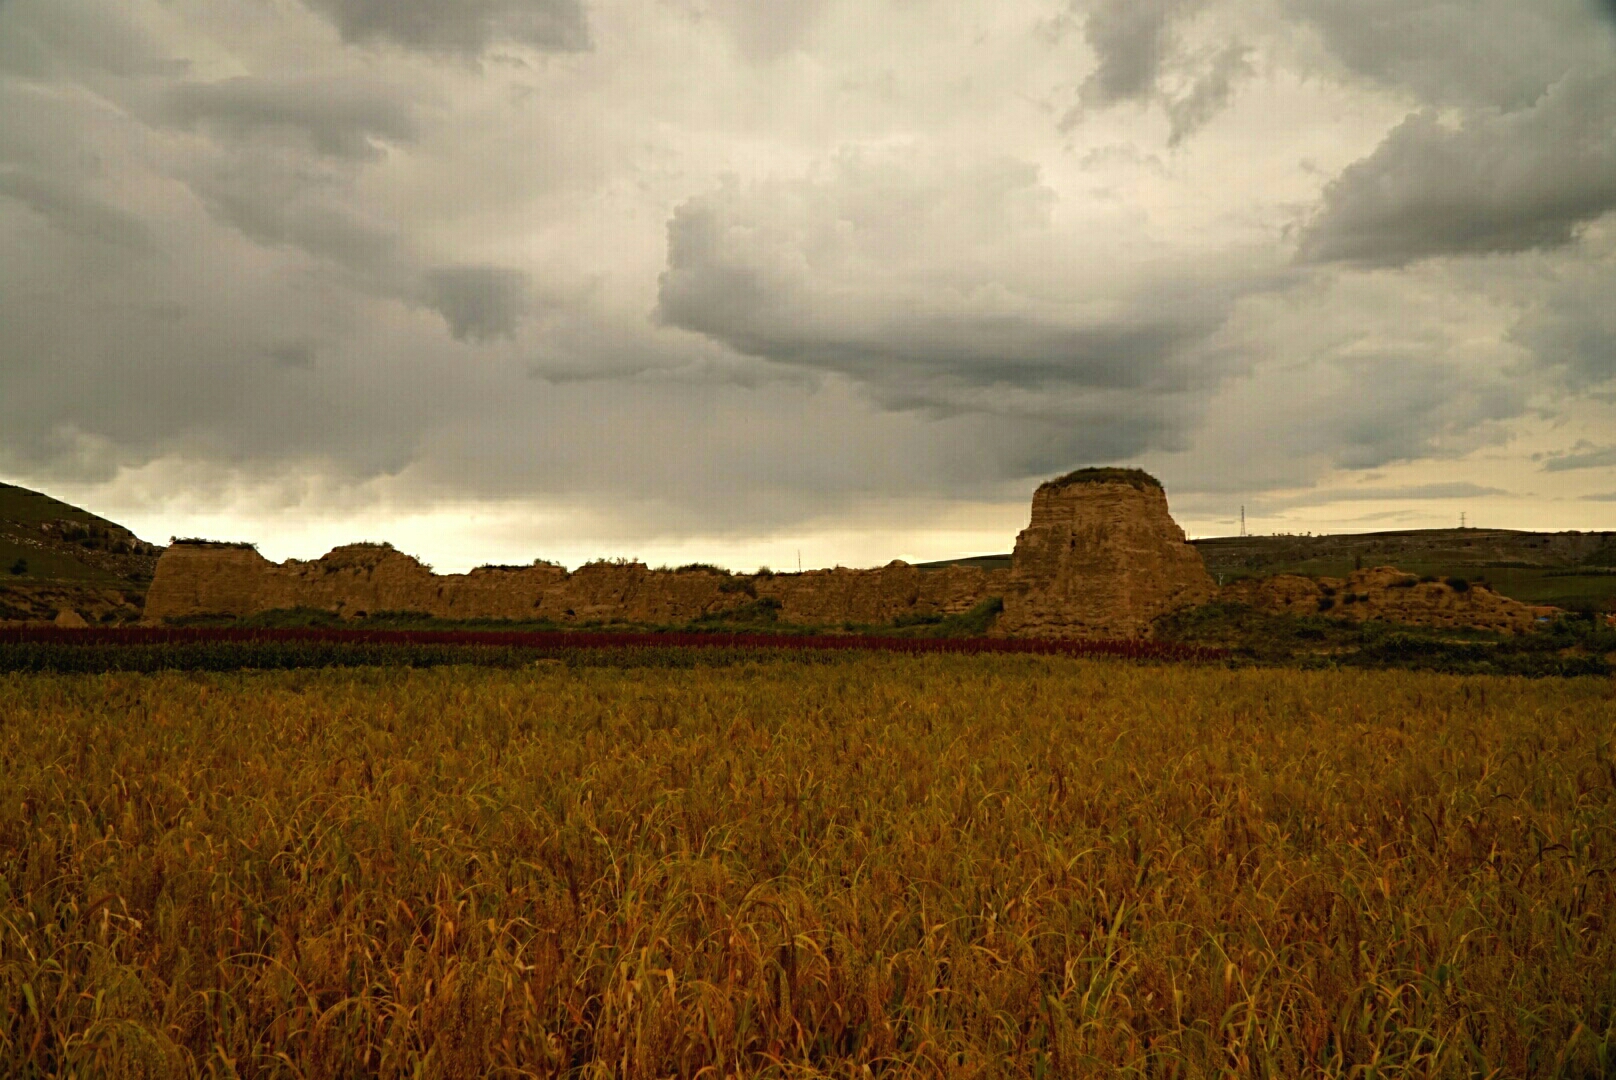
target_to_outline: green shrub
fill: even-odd
[[[1141,468],[1089,467],[1076,470],[1047,482],[1040,487],[1060,488],[1077,484],[1094,483],[1123,483],[1143,491],[1162,490],[1163,486],[1159,480]]]

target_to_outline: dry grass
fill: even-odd
[[[1526,681],[1388,673],[1232,671],[1014,657],[867,657],[816,666],[777,661],[721,669],[365,670],[228,675],[0,676],[0,1074],[28,1075],[401,1076],[1600,1076],[1616,1070],[1616,903],[1610,873],[1616,866],[1616,691],[1608,680]]]

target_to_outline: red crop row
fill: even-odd
[[[799,650],[864,650],[906,653],[1003,653],[1184,661],[1222,660],[1226,651],[1162,642],[1130,640],[1101,641],[977,638],[908,638],[862,635],[799,635],[746,633],[432,630],[354,630],[319,628],[181,628],[129,627],[70,629],[50,627],[0,628],[0,644],[139,646],[210,643],[283,643],[304,642],[415,646],[490,646],[548,650],[616,648],[729,648]]]

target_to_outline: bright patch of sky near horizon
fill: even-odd
[[[653,563],[861,565],[1008,550],[1038,479],[1084,464],[1140,464],[1161,476],[1190,535],[1230,534],[1243,504],[1253,531],[1350,531],[1469,523],[1526,528],[1616,528],[1616,7],[1604,0],[880,0],[761,5],[734,0],[400,0],[0,0],[0,477],[82,504],[153,539],[196,534],[255,540],[272,557],[311,557],[353,538],[386,539],[448,571],[488,562],[639,556]]]

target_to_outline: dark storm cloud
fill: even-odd
[[[856,267],[883,250],[898,263],[907,258],[890,250],[891,236],[872,235],[861,241],[869,249],[847,254],[840,269],[816,265],[811,252],[847,222],[843,186],[856,187],[869,179],[855,172],[827,188],[766,192],[760,200],[729,189],[684,203],[669,224],[668,264],[660,279],[657,314],[664,323],[710,337],[746,355],[854,377],[884,401],[903,407],[953,407],[960,389],[1002,388],[1014,391],[1184,391],[1203,384],[1208,375],[1184,359],[1191,346],[1215,329],[1222,316],[1219,298],[1173,287],[1109,318],[1087,322],[1052,310],[1028,310],[1015,290],[986,266],[962,281],[905,281],[901,269],[870,281]],[[949,250],[969,266],[973,255],[928,208],[919,209],[912,244]],[[767,235],[793,204],[803,212],[785,235]],[[920,185],[910,192],[884,191],[893,204],[927,198]],[[984,303],[959,303],[959,297],[973,293],[999,297]]]
[[[1544,470],[1553,472],[1612,466],[1616,466],[1616,446],[1588,447],[1584,443],[1584,447],[1566,453],[1548,456],[1543,465]]]
[[[190,64],[183,58],[174,56],[162,41],[138,25],[127,5],[102,3],[97,0],[10,0],[0,8],[0,71],[11,70],[37,79],[66,73],[98,72],[122,78],[171,77],[183,74]]]
[[[16,200],[62,232],[82,239],[111,245],[139,253],[156,251],[156,244],[148,227],[136,217],[69,184],[52,180],[18,169],[0,166],[0,197]]]
[[[1170,123],[1169,146],[1177,145],[1207,123],[1230,103],[1238,80],[1251,74],[1251,66],[1247,58],[1250,48],[1236,42],[1218,53],[1205,73],[1179,98],[1166,100],[1165,107]]]
[[[319,154],[371,160],[381,154],[378,142],[407,142],[415,137],[417,128],[408,103],[399,99],[398,92],[346,81],[316,78],[285,80],[245,76],[211,83],[185,83],[169,91],[167,115],[178,123],[189,126],[202,125],[237,140],[266,136],[296,136]]]
[[[1479,112],[1450,127],[1431,111],[1416,112],[1394,129],[1370,156],[1350,166],[1326,188],[1321,209],[1302,234],[1299,255],[1305,261],[1397,266],[1433,256],[1518,252],[1569,244],[1578,226],[1616,208],[1616,85],[1604,78],[1572,77],[1554,86],[1534,107],[1510,113]]]
[[[453,337],[460,341],[484,343],[500,337],[514,338],[519,321],[529,309],[531,285],[528,275],[519,270],[487,265],[466,265],[432,269],[425,274],[428,305],[442,315]]]
[[[1390,402],[1361,400],[1376,396],[1362,393],[1354,404],[1360,413],[1319,417],[1315,442],[1338,467],[1354,470],[1379,468],[1390,464],[1453,456],[1475,447],[1473,443],[1460,442],[1458,451],[1444,451],[1441,437],[1468,434],[1487,422],[1517,418],[1525,409],[1524,393],[1512,395],[1507,388],[1495,387],[1486,392],[1488,400],[1481,403],[1440,400],[1434,397]]]
[[[1169,146],[1180,144],[1230,104],[1238,82],[1252,72],[1247,57],[1252,49],[1235,40],[1208,55],[1191,55],[1180,43],[1176,25],[1203,9],[1205,0],[1102,0],[1086,15],[1084,36],[1096,63],[1079,90],[1079,105],[1067,113],[1060,126],[1068,131],[1081,121],[1086,111],[1127,102],[1159,104],[1170,121]]]
[[[204,130],[210,137],[186,181],[213,218],[266,247],[290,247],[348,271],[350,287],[428,307],[443,317],[453,339],[477,343],[515,337],[519,321],[528,309],[531,283],[523,271],[488,265],[421,266],[425,259],[409,242],[406,228],[370,209],[360,187],[367,170],[383,162],[379,142],[410,143],[419,135],[408,94],[395,88],[340,80],[238,78],[218,83],[181,85],[168,95],[164,120]],[[309,361],[291,362],[276,352],[282,366],[307,367]]]
[[[1062,249],[1041,218],[1042,190],[1036,171],[1008,161],[961,168],[911,160],[847,158],[832,172],[809,181],[723,187],[680,205],[669,223],[667,265],[659,280],[657,315],[660,323],[699,334],[738,352],[818,375],[845,377],[882,408],[940,417],[994,417],[993,441],[1002,475],[1028,476],[1085,460],[1115,460],[1149,450],[1182,446],[1210,390],[1244,361],[1208,346],[1238,290],[1206,270],[1128,283],[1100,273],[1089,287],[1065,285],[1050,294],[1049,258]]]
[[[549,51],[576,51],[590,47],[586,15],[579,0],[399,0],[303,0],[307,5],[331,20],[347,43],[388,42],[419,51],[474,56],[499,43],[506,42]]]
[[[944,311],[910,315],[896,312],[875,318],[845,317],[832,308],[834,297],[803,295],[768,279],[768,272],[755,268],[702,262],[693,234],[703,226],[686,215],[670,225],[669,270],[662,276],[658,313],[667,324],[711,337],[749,356],[848,374],[909,405],[929,401],[928,385],[1005,386],[1035,389],[1053,385],[1097,389],[1185,389],[1189,372],[1171,365],[1185,345],[1205,335],[1211,326],[1170,315],[1154,320],[1139,312],[1139,323],[1080,326],[1015,315],[954,315]]]
[[[1527,409],[1528,387],[1482,370],[1469,370],[1462,364],[1411,351],[1372,357],[1339,358],[1317,368],[1315,379],[1336,382],[1331,390],[1310,400],[1297,401],[1291,406],[1299,422],[1284,435],[1281,445],[1293,454],[1318,454],[1337,467],[1352,470],[1374,469],[1394,463],[1452,456],[1496,440],[1496,424],[1519,416]]]
[[[20,478],[95,478],[181,500],[213,483],[220,506],[283,484],[288,507],[313,518],[377,488],[440,515],[446,499],[572,500],[630,534],[795,527],[815,516],[851,530],[850,497],[1026,498],[1023,480],[1084,464],[1174,453],[1178,491],[1300,489],[1337,469],[1415,463],[1361,498],[1466,498],[1479,492],[1427,486],[1419,463],[1505,442],[1529,401],[1610,378],[1609,275],[1590,263],[1609,130],[1554,97],[1576,89],[1597,104],[1599,23],[1563,1],[1073,0],[1063,42],[1029,34],[1051,2],[945,5],[710,1],[598,6],[600,52],[562,59],[527,53],[588,48],[585,7],[569,0],[133,0],[0,0],[0,465]],[[1293,267],[1279,230],[1319,185],[1297,162],[1360,158],[1400,117],[1427,104],[1445,123],[1406,132],[1332,189],[1308,235],[1312,258],[1397,263],[1425,253],[1582,241],[1444,280],[1439,261],[1388,273]],[[1079,98],[1095,124],[1061,137],[1052,119]],[[1484,235],[1428,219],[1429,191]],[[1381,247],[1343,253],[1360,230]],[[1195,147],[1158,156],[1160,135]]]
[[[1085,82],[1082,91],[1085,102],[1104,104],[1143,99],[1154,94],[1159,74],[1173,44],[1172,20],[1198,7],[1201,0],[1105,0],[1089,14],[1085,23],[1085,38],[1098,61],[1097,66]]]
[[[1544,372],[1563,381],[1572,390],[1590,389],[1616,378],[1616,259],[1588,266],[1582,273],[1566,272],[1546,300],[1528,312],[1510,332],[1513,341],[1532,350]]]
[[[1291,10],[1318,30],[1331,54],[1354,74],[1432,105],[1491,106],[1512,110],[1527,107],[1570,72],[1600,62],[1608,45],[1608,27],[1599,22],[1595,0],[1467,0],[1291,0]]]
[[[394,274],[400,254],[396,227],[367,213],[358,203],[345,176],[321,172],[276,154],[244,152],[222,157],[194,170],[188,184],[211,216],[264,246],[291,246],[379,280]]]
[[[273,346],[269,351],[270,358],[277,364],[288,368],[307,369],[312,368],[316,357],[316,348],[312,343],[304,341],[296,341]]]

